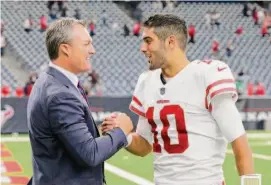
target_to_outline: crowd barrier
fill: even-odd
[[[252,130],[258,129],[271,130],[271,97],[243,97],[238,100],[236,104],[239,111],[240,111],[243,121],[244,125],[247,130]],[[1,98],[1,133],[28,133],[27,124],[27,102],[28,98],[19,98],[11,97],[9,98]],[[91,103],[91,107],[92,115],[96,123],[99,124],[103,121],[104,118],[114,112],[118,111],[123,112],[129,115],[135,125],[137,122],[137,116],[128,109],[132,97],[89,97],[89,102]]]

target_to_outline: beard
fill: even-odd
[[[149,70],[155,70],[161,68],[162,64],[160,63],[155,62],[155,64],[151,62],[149,64]]]
[[[163,50],[158,51],[154,52],[153,51],[152,58],[150,61],[149,59],[149,70],[155,70],[163,67],[166,63],[166,58]]]

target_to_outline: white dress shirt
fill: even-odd
[[[63,74],[71,81],[73,85],[77,88],[78,84],[79,81],[77,76],[71,72],[66,70],[66,69],[63,68],[54,64],[55,63],[50,62],[49,65],[49,66],[54,68],[61,72]]]

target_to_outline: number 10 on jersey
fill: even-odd
[[[182,153],[189,147],[188,138],[186,127],[183,109],[178,105],[165,105],[161,110],[159,114],[160,115],[160,119],[163,125],[161,131],[161,137],[164,143],[164,148],[168,153],[173,154]],[[157,123],[155,123],[154,116],[154,107],[149,107],[146,113],[146,118],[147,116],[148,121],[152,128],[151,130],[154,138],[153,149],[154,152],[161,153],[161,146],[158,141],[157,135],[158,135],[157,127]],[[170,144],[170,138],[168,134],[168,130],[170,125],[167,115],[174,115],[175,119],[176,127],[176,131],[178,135],[178,144]]]

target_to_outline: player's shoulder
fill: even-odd
[[[194,66],[196,66],[200,68],[206,69],[211,68],[215,66],[215,67],[220,66],[226,66],[228,65],[224,62],[219,60],[209,59],[200,60],[198,59],[191,62]]]
[[[153,82],[152,80],[155,75],[158,75],[159,71],[155,70],[154,71],[150,70],[149,71],[145,71],[142,73],[140,75],[137,82],[135,89],[135,93],[142,92],[144,88],[145,90],[146,88],[148,85],[148,84],[152,84]]]
[[[149,71],[143,71],[145,72],[141,73],[138,79],[138,81],[144,81],[147,77],[149,75]]]
[[[206,59],[204,60],[195,60],[191,62],[194,67],[195,68],[196,68],[198,72],[203,73],[205,73],[209,71],[215,70],[219,70],[229,68],[229,67],[225,62],[218,60],[210,59]]]
[[[138,83],[143,83],[148,80],[152,78],[154,76],[156,76],[161,73],[161,70],[159,69],[155,70],[151,70],[145,71],[139,76]]]

